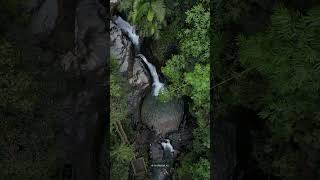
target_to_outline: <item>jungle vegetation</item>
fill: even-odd
[[[124,180],[128,178],[130,163],[134,156],[134,151],[132,145],[130,144],[131,140],[129,138],[127,143],[125,139],[124,141],[119,129],[123,128],[127,134],[126,138],[131,137],[132,129],[130,126],[130,120],[128,117],[127,93],[129,92],[127,79],[118,71],[119,66],[116,60],[112,59],[111,63],[110,84],[110,139],[111,149],[110,155],[111,161],[111,170],[110,168],[111,175],[111,179],[115,179]]]
[[[180,166],[178,169],[178,178],[183,179],[190,177],[193,179],[210,179],[210,163],[208,159],[210,150],[210,119],[209,115],[210,105],[210,75],[209,52],[209,41],[210,13],[206,2],[199,1],[189,10],[186,13],[185,27],[182,27],[178,35],[179,43],[179,53],[173,55],[171,59],[167,60],[165,67],[161,69],[165,76],[169,79],[170,83],[167,89],[160,97],[164,101],[173,97],[179,97],[186,96],[190,98],[189,103],[190,107],[189,111],[192,113],[196,120],[197,127],[194,129],[193,134],[194,138],[190,152],[185,154]]]
[[[215,101],[215,119],[221,118],[230,111],[230,108],[240,106],[253,111],[258,115],[257,121],[263,125],[263,130],[251,129],[250,132],[253,137],[253,149],[250,153],[250,159],[257,163],[258,167],[263,173],[265,177],[281,179],[303,179],[307,177],[314,179],[319,179],[319,136],[319,88],[320,82],[319,75],[320,71],[319,66],[320,39],[319,35],[320,25],[320,6],[313,1],[282,1],[274,3],[273,1],[233,1],[214,1],[214,18],[216,38],[211,42],[216,53],[213,60],[215,84],[213,84],[217,101]]]

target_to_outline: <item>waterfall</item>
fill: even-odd
[[[135,48],[136,52],[139,52],[139,37],[136,33],[134,27],[129,24],[129,23],[118,16],[114,18],[114,21],[117,26],[121,29],[121,31],[127,35],[133,44]],[[164,89],[164,83],[160,82],[158,74],[154,65],[149,62],[143,54],[137,54],[138,57],[142,59],[142,60],[147,66],[151,74],[153,80],[152,87],[152,92],[153,96],[157,96],[159,95],[160,91]],[[168,167],[163,167],[165,168],[152,168],[152,179],[157,180],[162,180],[166,179],[169,175],[168,171]],[[161,142],[161,146],[162,146],[164,150],[164,154],[167,159],[171,160],[175,151],[172,146],[169,139],[165,139],[165,142]],[[165,164],[166,166],[169,164]]]
[[[155,66],[148,62],[144,55],[140,54],[136,55],[138,56],[145,62],[147,66],[150,71],[151,75],[153,79],[153,85],[152,83],[153,89],[153,94],[154,96],[158,96],[159,92],[163,89],[164,85],[164,84],[160,82],[159,77],[156,70]]]
[[[161,142],[161,144],[164,149],[164,151],[169,151],[170,153],[174,153],[175,150],[174,150],[172,145],[171,144],[169,139],[165,139],[166,142]]]
[[[119,15],[114,21],[117,26],[126,34],[127,34],[133,44],[137,47],[139,47],[139,36],[136,34],[135,29],[134,27],[130,25],[127,21],[123,20]]]
[[[136,34],[135,29],[134,27],[130,25],[127,21],[123,20],[119,15],[118,17],[116,17],[114,21],[117,26],[126,34],[127,34],[131,41],[135,46],[138,50],[139,48],[139,36]],[[164,85],[164,84],[159,81],[159,77],[156,70],[155,66],[148,62],[144,55],[140,54],[136,55],[139,56],[146,64],[151,73],[151,75],[153,79],[153,85],[152,83],[153,89],[153,94],[154,96],[158,96],[159,92],[163,89]]]

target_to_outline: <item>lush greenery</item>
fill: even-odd
[[[165,20],[166,10],[165,5],[163,0],[126,0],[122,2],[121,1],[120,7],[121,9],[127,11],[125,12],[129,12],[129,18],[132,23],[136,25],[137,25],[141,35],[145,37],[150,36],[159,37],[159,32],[163,25],[165,25]]]
[[[240,63],[245,67],[256,67],[256,72],[266,80],[267,85],[265,90],[259,99],[261,109],[259,114],[261,118],[268,120],[268,124],[271,129],[271,143],[266,144],[267,152],[264,156],[273,154],[274,158],[270,161],[273,172],[286,179],[290,179],[296,176],[298,170],[297,167],[291,167],[299,163],[299,155],[295,155],[297,150],[294,146],[298,146],[298,151],[304,154],[314,166],[320,162],[316,155],[320,151],[319,142],[319,124],[320,116],[319,105],[318,101],[319,97],[320,79],[320,35],[320,23],[319,18],[320,12],[320,8],[315,8],[308,11],[307,15],[302,15],[298,13],[290,13],[286,8],[278,7],[275,11],[272,17],[272,22],[268,30],[249,37],[239,36],[239,45]]]
[[[208,2],[198,1],[191,9],[186,12],[185,28],[182,29],[178,37],[180,41],[179,48],[179,53],[175,55],[167,61],[165,67],[161,70],[168,79],[170,83],[165,92],[161,94],[160,98],[165,101],[173,97],[182,97],[186,96],[190,98],[190,110],[196,119],[197,128],[193,132],[194,137],[192,149],[185,157],[181,163],[181,166],[178,170],[178,175],[180,179],[184,179],[187,177],[194,179],[209,179],[210,167],[208,158],[210,146],[209,115],[210,93],[209,95],[210,77],[209,52],[209,40],[210,14],[206,4]]]
[[[110,78],[110,133],[111,155],[110,153],[111,161],[111,178],[114,179],[124,180],[128,178],[129,169],[131,160],[134,158],[134,154],[132,145],[126,144],[121,138],[119,132],[119,127],[117,123],[120,122],[124,129],[127,134],[130,134],[129,121],[127,110],[127,102],[128,84],[127,80],[124,76],[120,74],[118,70],[119,66],[113,58],[112,62]]]
[[[271,21],[263,30],[254,33],[241,30],[235,33],[225,30],[225,26],[219,28],[222,36],[216,43],[220,43],[223,50],[215,60],[217,84],[216,91],[221,98],[217,110],[222,114],[229,107],[238,105],[257,111],[261,122],[265,122],[265,132],[254,132],[254,149],[253,156],[260,166],[259,168],[266,174],[279,177],[281,179],[301,179],[308,176],[313,177],[319,172],[319,110],[319,83],[320,63],[319,59],[320,41],[319,33],[320,29],[320,7],[315,7],[310,9],[298,10],[291,7],[293,6],[276,4],[270,17]],[[310,170],[307,172],[303,172],[304,167]]]

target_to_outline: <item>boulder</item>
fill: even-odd
[[[132,89],[129,94],[128,99],[128,103],[129,111],[133,116],[133,122],[136,126],[140,119],[140,105],[147,89],[150,85],[151,82],[149,73],[147,71],[144,67],[142,63],[140,58],[135,58],[132,67],[130,72],[129,70],[129,78],[128,76],[129,83],[132,87]]]
[[[145,98],[142,105],[141,112],[141,118],[142,122],[146,124],[149,128],[154,130],[155,132],[163,137],[168,133],[178,130],[184,114],[184,104],[182,100],[180,99],[174,99],[170,101],[166,102],[162,102],[150,93],[145,97]]]

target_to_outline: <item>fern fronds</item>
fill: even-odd
[[[166,10],[165,5],[163,0],[156,0],[151,2],[151,7],[155,14],[157,19],[160,21],[158,22],[163,22],[165,18]]]

